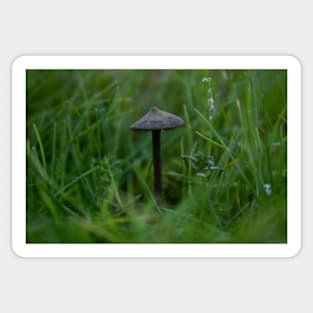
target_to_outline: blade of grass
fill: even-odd
[[[205,117],[199,110],[195,109],[194,109],[196,113],[205,123],[212,131],[215,136],[223,147],[229,154],[231,158],[235,163],[234,163],[242,177],[247,184],[251,185],[250,181],[249,180],[240,166],[236,161],[236,158],[234,157],[232,152],[226,144],[222,138],[213,126],[211,122],[206,119]]]
[[[111,179],[112,186],[117,200],[119,205],[122,210],[124,210],[124,205],[121,199],[118,189],[117,184],[114,177],[109,161],[106,157],[105,159],[105,163],[107,167],[108,173]]]
[[[188,148],[192,147],[193,143],[192,126],[191,128],[190,120],[187,107],[186,104],[183,104],[184,115],[184,119],[186,124],[187,140],[188,144],[187,143],[187,148]]]
[[[71,181],[56,192],[54,194],[55,197],[59,196],[61,194],[83,178],[89,175],[95,171],[98,170],[98,167],[94,167],[86,171],[77,177],[75,178]]]
[[[37,127],[36,124],[33,124],[33,127],[37,141],[39,145],[41,156],[43,167],[45,170],[46,172],[47,168],[45,154],[44,149],[40,135]]]
[[[163,215],[161,210],[151,190],[146,182],[139,169],[138,166],[135,165],[134,168],[135,173],[143,187],[144,187],[145,191],[148,195],[153,204],[154,207],[161,217]]]
[[[200,132],[198,131],[195,132],[195,133],[200,136],[200,137],[206,141],[207,141],[218,147],[222,149],[224,149],[224,146],[206,136]]]

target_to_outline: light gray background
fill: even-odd
[[[0,312],[216,312],[312,312],[313,234],[312,192],[310,182],[312,175],[312,78],[313,56],[312,37],[313,21],[310,1],[250,1],[183,1],[95,1],[36,1],[32,0],[22,1],[1,1],[0,8],[0,87],[1,184],[0,193],[1,204],[0,219]],[[71,259],[22,259],[15,256],[10,247],[10,67],[14,58],[23,54],[292,54],[299,58],[303,66],[303,128],[304,132],[303,159],[303,249],[297,257],[290,259],[225,259],[167,260],[143,259],[139,260]]]

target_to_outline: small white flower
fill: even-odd
[[[206,83],[208,84],[208,88],[207,92],[208,96],[207,102],[208,100],[209,112],[209,119],[211,120],[213,119],[213,115],[215,108],[215,101],[213,95],[213,91],[211,87],[212,78],[210,77],[203,77],[202,79],[202,83]]]
[[[214,103],[215,103],[213,98],[211,97],[212,98],[208,98],[208,103],[210,107],[210,110],[214,109]]]
[[[197,175],[195,176],[202,177],[207,177],[207,175],[201,172],[199,172],[195,174]]]
[[[269,197],[272,193],[271,186],[269,183],[268,183],[267,183],[263,185],[265,192]]]
[[[210,83],[212,79],[211,77],[204,77],[203,79],[202,77],[202,82],[205,83]]]

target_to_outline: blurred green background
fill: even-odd
[[[27,70],[27,243],[285,243],[287,239],[287,148],[287,72],[282,70],[37,70]],[[184,127],[168,131],[162,131],[162,149],[164,194],[162,199],[156,199],[153,194],[153,174],[151,134],[147,132],[133,132],[128,127],[153,106],[180,116],[186,121]]]

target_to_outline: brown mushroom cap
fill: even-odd
[[[152,107],[147,114],[146,114],[136,122],[129,127],[133,130],[143,131],[154,130],[164,130],[176,128],[182,126],[184,123],[183,119],[173,114],[160,110],[156,107]]]

